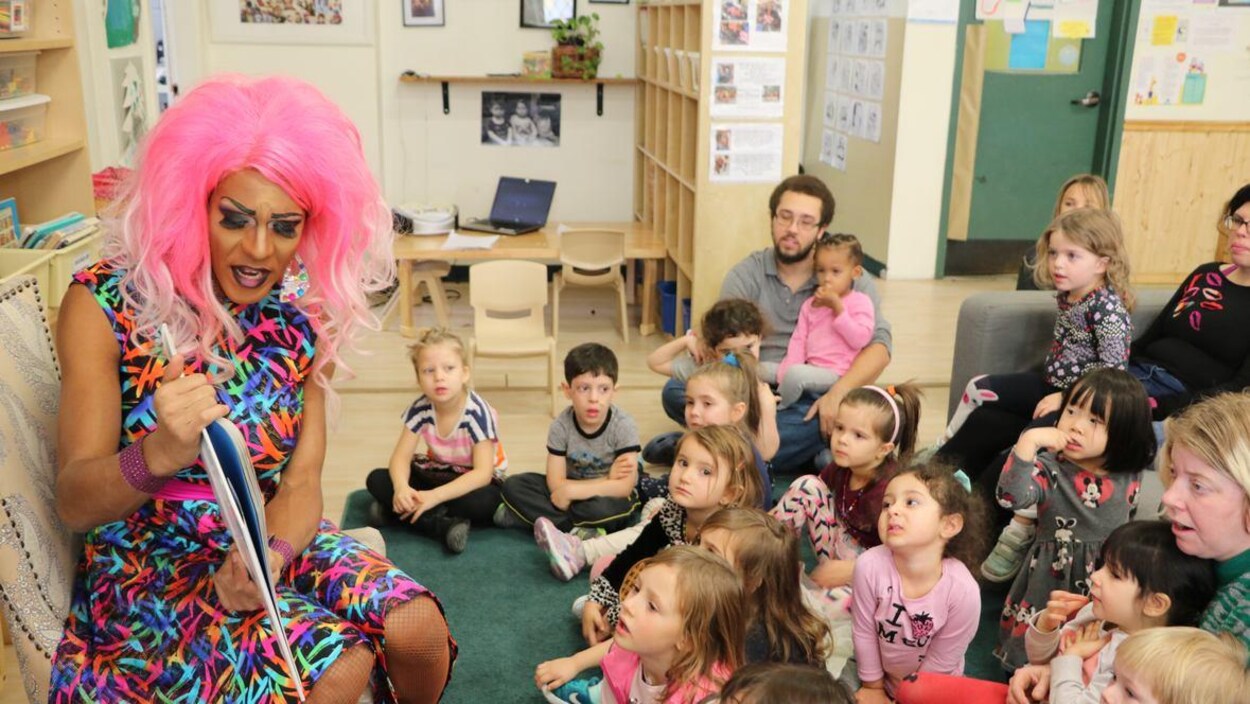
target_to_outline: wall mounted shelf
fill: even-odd
[[[450,83],[475,84],[525,84],[533,86],[579,84],[596,84],[596,115],[603,116],[603,86],[608,85],[636,85],[637,78],[613,78],[599,77],[592,79],[539,78],[513,74],[458,76],[434,76],[418,74],[414,75],[406,73],[400,75],[399,82],[412,84],[441,83],[443,114],[450,114]]]

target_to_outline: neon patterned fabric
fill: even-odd
[[[98,526],[85,535],[84,556],[78,566],[66,629],[53,660],[50,702],[179,702],[228,701],[243,704],[296,701],[295,687],[285,670],[263,610],[238,614],[221,609],[211,578],[233,544],[215,502],[151,499],[126,519]],[[307,691],[340,654],[361,643],[371,644],[377,659],[374,683],[378,702],[396,701],[385,674],[384,621],[390,610],[429,592],[385,559],[323,520],[313,542],[281,573],[278,589],[291,646]],[[264,496],[271,498],[298,439],[303,409],[303,384],[312,367],[316,335],[306,317],[295,307],[279,302],[276,291],[259,303],[231,308],[244,333],[243,344],[219,343],[219,351],[234,364],[235,378],[217,386],[218,397],[246,439]],[[155,429],[152,395],[163,372],[163,357],[130,342],[133,314],[119,295],[121,272],[101,261],[73,277],[89,289],[106,312],[121,350],[122,448]],[[195,484],[208,484],[199,462],[181,471],[176,478]],[[193,364],[188,369],[212,373],[218,370]]]

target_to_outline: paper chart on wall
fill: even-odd
[[[714,58],[712,62],[712,76],[714,81],[713,100],[708,113],[714,117],[783,117],[785,72],[785,58],[746,59],[730,58]]]
[[[712,138],[709,174],[709,180],[715,182],[774,182],[780,179],[782,170],[783,125],[770,123],[713,123],[711,128]]]
[[[959,0],[909,0],[907,11],[907,22],[912,23],[938,23],[948,24],[958,22]]]
[[[773,52],[783,52],[787,50],[789,26],[789,0],[720,0],[720,15],[713,26],[713,49]]]
[[[1206,61],[1204,56],[1185,53],[1156,52],[1139,57],[1137,61],[1135,76],[1132,88],[1131,104],[1139,106],[1201,105],[1205,100],[1207,77]]]
[[[1096,37],[1096,20],[1098,8],[1098,0],[1061,0],[1055,5],[1052,20],[1052,36],[1059,38],[1072,38],[1079,39]]]
[[[825,97],[823,117],[823,124],[827,127],[832,128],[836,126],[837,122],[837,117],[838,105],[840,98],[838,94],[831,92],[826,92]]]
[[[819,160],[837,170],[845,172],[848,146],[847,136],[842,133],[826,129],[822,133],[821,150]]]

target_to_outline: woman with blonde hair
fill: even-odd
[[[1203,613],[1198,626],[1213,633],[1228,632],[1250,647],[1250,392],[1215,396],[1196,404],[1168,421],[1160,466],[1161,476],[1167,488],[1163,496],[1164,511],[1172,524],[1178,547],[1183,553],[1216,561],[1218,585],[1215,597]]]

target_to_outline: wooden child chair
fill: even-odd
[[[563,231],[560,237],[559,247],[562,270],[555,275],[553,283],[553,337],[558,338],[560,295],[563,288],[568,285],[613,287],[617,292],[621,333],[624,342],[629,343],[627,304],[627,286],[620,267],[625,262],[624,249],[625,233],[618,230],[596,229],[569,229]]]
[[[468,344],[469,364],[472,369],[477,356],[512,358],[546,356],[548,360],[548,388],[551,399],[550,412],[553,417],[557,411],[557,362],[555,338],[546,334],[544,310],[547,304],[546,266],[535,262],[506,260],[485,262],[472,265],[469,270],[470,302],[474,312],[474,334]]]

